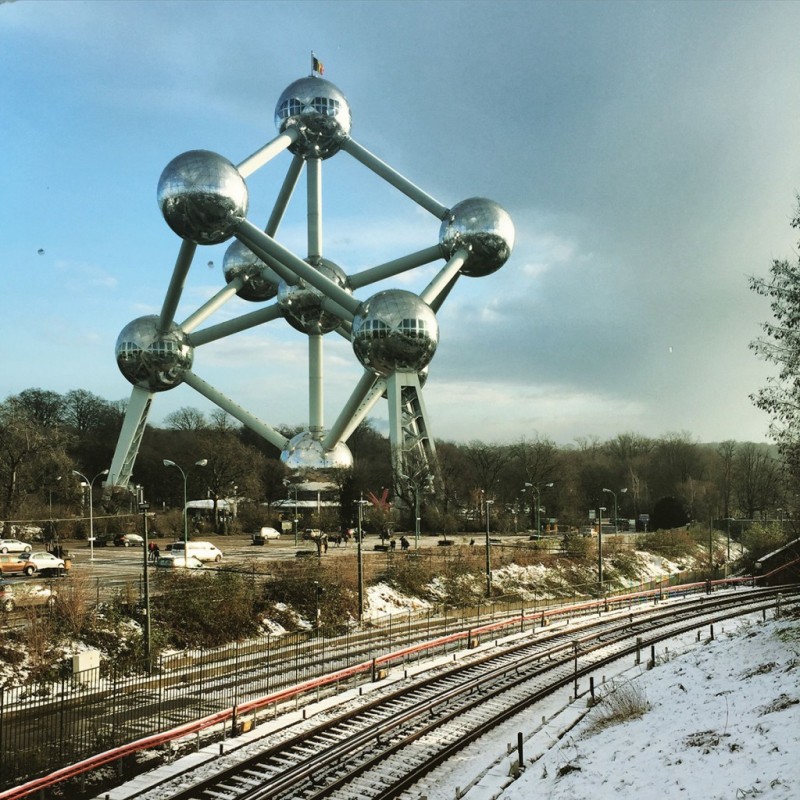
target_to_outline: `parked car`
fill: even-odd
[[[200,569],[204,567],[203,562],[191,555],[187,556],[166,554],[159,557],[155,565],[160,568],[177,568]]]
[[[144,540],[142,536],[137,534],[129,533],[127,534],[117,534],[114,538],[113,542],[115,546],[122,546],[129,547],[136,546],[140,547],[144,545]]]
[[[13,554],[0,554],[0,574],[24,574],[29,576],[35,573],[36,567],[23,558]]]
[[[259,532],[252,534],[252,540],[254,545],[264,545],[267,540],[278,539],[280,538],[280,532],[271,527],[262,527]]]
[[[65,570],[66,566],[64,559],[59,558],[50,553],[44,552],[38,552],[32,553],[24,553],[19,557],[35,567],[35,571],[44,573],[47,572],[60,572]]]
[[[0,609],[7,612],[13,611],[16,607],[33,606],[52,606],[55,602],[55,593],[49,588],[39,584],[21,583],[12,584],[4,581],[0,581]]]
[[[218,562],[222,560],[223,554],[216,546],[209,542],[205,541],[191,541],[187,544],[182,541],[177,541],[172,544],[170,551],[172,555],[178,555],[182,556],[186,554],[193,556],[203,562],[213,561]]]
[[[4,554],[12,552],[32,552],[32,545],[17,539],[0,539],[0,553]]]

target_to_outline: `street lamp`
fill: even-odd
[[[168,459],[163,459],[163,465],[168,467],[171,466],[175,467],[180,471],[183,478],[183,500],[184,556],[184,566],[188,568],[188,524],[187,491],[187,476],[183,469],[178,464],[173,461]],[[195,462],[195,466],[205,467],[209,461],[204,458]]]
[[[358,604],[359,622],[361,622],[363,617],[364,600],[363,593],[363,573],[362,550],[362,542],[363,534],[362,530],[363,508],[369,501],[364,501],[363,496],[357,501],[358,507],[357,552],[357,569],[358,591]]]
[[[142,514],[143,534],[143,577],[144,599],[144,638],[146,667],[149,675],[152,670],[152,652],[151,639],[152,641],[150,606],[149,574],[148,569],[149,545],[148,536],[147,513],[150,504],[145,500],[143,486],[137,486],[137,495],[138,507]]]
[[[90,480],[80,472],[76,470],[72,470],[73,474],[82,478],[84,482],[89,488],[89,509],[90,531],[89,539],[90,545],[90,561],[94,562],[94,542],[93,519],[93,483],[97,478],[108,474],[109,470],[107,469],[100,472]]]
[[[552,488],[554,484],[553,482],[546,483],[540,488],[538,484],[526,482],[524,485],[533,489],[536,496],[535,519],[536,523],[536,532],[537,537],[541,535],[540,516],[540,504],[541,488]]]
[[[292,484],[288,479],[284,479],[283,484],[287,489],[294,492],[294,516],[293,520],[294,540],[294,546],[298,547],[298,507],[297,484]]]
[[[486,592],[487,598],[491,598],[492,587],[490,553],[490,522],[489,513],[490,507],[494,502],[493,500],[485,499],[486,523],[485,552],[486,587]]]
[[[417,481],[402,473],[399,473],[399,477],[407,481],[411,485],[414,490],[415,504],[415,549],[418,550],[420,541],[420,509],[419,486]]]
[[[607,509],[601,506],[599,509],[598,532],[598,576],[599,586],[601,594],[603,590],[603,572],[602,539],[602,513]]]
[[[617,495],[614,491],[607,488],[603,488],[601,492],[611,493],[614,499],[614,524],[615,534],[618,533],[618,516]],[[621,489],[619,493],[623,493],[627,492],[627,487]]]
[[[48,542],[49,542],[48,549],[52,546],[52,542],[55,538],[55,547],[59,547],[57,537],[55,534],[55,528],[53,520],[52,505],[53,484],[52,481],[49,490],[49,519]],[[55,482],[57,483],[61,481],[62,477],[60,475],[55,478]]]

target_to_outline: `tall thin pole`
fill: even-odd
[[[599,509],[598,532],[598,579],[600,592],[602,593],[603,589],[603,566],[602,543],[602,511],[605,509],[601,506]]]
[[[491,598],[492,590],[491,565],[490,558],[490,518],[489,516],[490,506],[494,501],[486,499],[485,503],[486,519],[485,552],[486,589],[486,594],[487,598]]]
[[[358,604],[359,622],[363,619],[364,598],[363,597],[363,573],[362,550],[362,514],[364,501],[362,496],[358,502],[357,559],[358,595]]]
[[[415,481],[414,485],[415,493],[415,550],[419,550],[420,540],[420,509],[419,486]]]
[[[143,525],[143,558],[144,608],[145,621],[144,632],[145,656],[146,668],[149,675],[152,670],[150,601],[149,580],[148,564],[149,550],[147,518],[147,511],[149,504],[145,501],[143,487],[140,486],[138,500],[139,508],[142,513]]]
[[[180,472],[183,479],[183,525],[184,533],[183,537],[184,545],[184,567],[188,568],[188,519],[187,480],[187,473],[175,462],[165,458],[162,463],[166,466],[175,466]],[[195,462],[195,466],[206,466],[208,460],[204,458]]]
[[[76,470],[72,470],[73,474],[82,478],[89,488],[89,512],[90,530],[89,534],[90,552],[90,561],[94,562],[94,542],[93,517],[93,483],[99,476],[108,475],[109,470],[107,469],[100,472],[90,480],[83,474]]]

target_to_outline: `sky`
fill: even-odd
[[[62,393],[82,387],[108,400],[127,399],[131,390],[114,361],[114,342],[128,321],[160,310],[181,242],[162,218],[155,197],[161,171],[176,155],[205,148],[238,163],[275,137],[274,108],[285,87],[310,73],[312,49],[352,107],[352,137],[447,207],[473,196],[490,197],[510,213],[516,229],[516,247],[504,267],[488,277],[460,279],[438,314],[440,340],[424,393],[432,434],[439,440],[505,442],[542,437],[565,446],[584,438],[610,439],[626,431],[653,437],[684,431],[699,441],[766,441],[770,419],[749,400],[771,373],[747,348],[769,316],[768,302],[748,289],[748,276],[765,276],[773,259],[796,258],[797,235],[790,227],[800,183],[800,52],[796,46],[800,4],[781,2],[300,2],[59,2],[0,2],[0,121],[4,174],[0,189],[4,302],[0,399],[34,386]],[[323,163],[323,253],[350,274],[438,243],[439,221],[341,152]],[[196,349],[193,372],[271,425],[308,424],[307,340],[281,320]],[[335,334],[325,337],[324,422],[332,425],[362,372],[348,342]],[[197,249],[176,318],[184,319],[225,284],[221,266],[228,243]],[[284,152],[248,179],[250,221],[265,225],[291,157]],[[277,235],[279,241],[303,257],[306,239],[304,181]],[[202,396],[184,385],[156,396],[149,421],[158,424],[179,407],[213,408]],[[443,261],[356,292],[360,299],[384,287],[422,291]],[[257,308],[237,298],[219,311],[210,324]],[[372,412],[377,428],[386,429],[385,403]]]

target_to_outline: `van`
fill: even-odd
[[[207,562],[211,561],[218,562],[222,561],[223,553],[216,546],[209,542],[203,541],[190,541],[187,546],[183,541],[173,542],[170,551],[173,556],[182,556],[187,555],[192,556],[203,562]]]
[[[267,540],[275,539],[279,539],[281,534],[274,528],[270,527],[262,527],[259,532],[252,534],[252,541],[254,545],[264,545]]]

